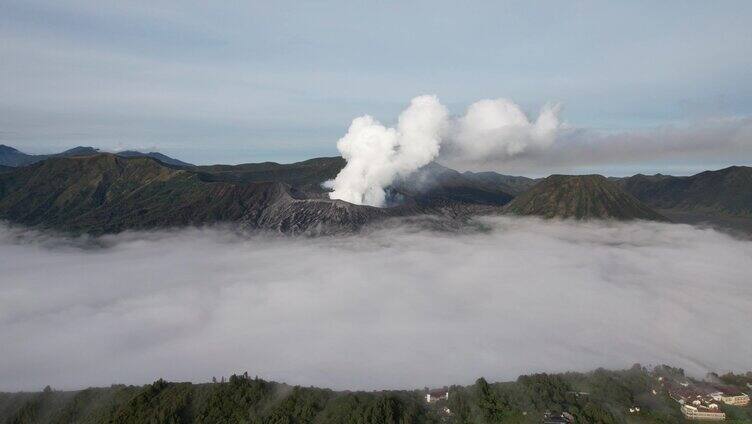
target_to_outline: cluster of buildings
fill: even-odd
[[[681,412],[687,419],[700,420],[725,420],[725,414],[720,408],[718,402],[706,394],[701,393],[693,387],[681,385],[669,385],[668,389],[670,397],[679,403]]]
[[[745,406],[749,404],[750,400],[749,396],[732,387],[715,385],[708,383],[693,383],[688,381],[682,382],[671,381],[664,384],[671,398],[679,403],[681,412],[687,419],[694,420],[713,420],[718,421],[726,419],[726,415],[720,408],[721,403],[737,406]]]
[[[695,382],[685,379],[660,376],[657,380],[660,384],[652,389],[652,394],[657,395],[661,385],[668,392],[669,396],[679,404],[681,413],[689,420],[707,420],[720,421],[726,419],[726,415],[721,408],[721,404],[745,407],[750,404],[750,396],[734,387],[704,382]],[[574,417],[566,412],[558,414],[546,412],[543,418],[543,424],[565,424],[574,423]],[[427,391],[424,398],[428,404],[449,399],[449,391],[445,388],[443,389]],[[630,413],[635,414],[640,412],[640,406],[633,406],[628,409]],[[445,405],[442,411],[446,415],[452,415],[449,409]],[[587,395],[589,393],[578,392],[576,396]],[[525,411],[522,415],[528,415]]]
[[[747,406],[750,402],[750,398],[748,394],[742,393],[732,388],[720,387],[718,391],[708,394],[715,400],[729,405],[740,406]]]
[[[443,400],[446,401],[449,397],[449,391],[445,388],[443,389],[428,391],[425,396],[426,402],[430,404]],[[443,414],[447,416],[451,415],[451,410],[445,405],[440,410]]]

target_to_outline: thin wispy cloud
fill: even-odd
[[[712,168],[719,168],[731,164],[745,165],[752,164],[752,117],[730,117],[721,119],[708,119],[683,125],[672,125],[648,129],[624,131],[600,131],[586,128],[564,127],[559,129],[554,141],[544,148],[530,149],[513,156],[487,148],[485,157],[469,160],[460,156],[444,155],[439,158],[442,162],[460,169],[492,169],[507,173],[546,176],[552,173],[580,173],[584,170],[614,176],[631,175],[639,171],[654,172],[689,174]]]

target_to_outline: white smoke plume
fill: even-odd
[[[337,144],[339,150],[348,163],[345,167],[329,185],[334,189],[329,197],[347,201],[352,203],[383,206],[385,202],[385,190],[398,176],[405,176],[430,162],[438,155],[442,136],[446,130],[448,112],[435,96],[426,95],[414,98],[408,108],[401,113],[396,128],[386,127],[368,115],[354,119],[347,133]]]
[[[346,135],[336,144],[347,164],[334,180],[326,182],[326,186],[333,189],[329,197],[357,204],[384,206],[386,202],[385,189],[398,178],[405,177],[435,159],[440,155],[471,161],[508,158],[530,150],[545,148],[551,144],[560,125],[558,117],[559,105],[546,105],[535,122],[531,122],[518,105],[506,99],[482,100],[470,105],[464,116],[452,118],[436,96],[425,95],[414,98],[409,106],[400,116],[396,128],[386,127],[368,115],[354,119]]]
[[[654,172],[671,172],[670,167],[687,170],[678,172],[689,174],[715,168],[720,168],[730,165],[749,165],[752,161],[752,117],[736,117],[707,118],[686,123],[625,131],[611,132],[575,127],[560,128],[556,133],[553,141],[546,148],[529,150],[513,157],[492,156],[474,161],[459,157],[441,157],[442,164],[458,169],[494,170],[509,174],[546,175],[553,173],[604,173],[615,167],[622,166],[631,170],[620,175],[632,175],[636,169],[653,164]]]
[[[664,126],[615,132],[568,125],[559,120],[560,104],[546,104],[535,119],[531,119],[518,105],[508,99],[482,100],[470,105],[462,116],[450,116],[434,96],[420,96],[401,114],[397,128],[387,128],[366,115],[354,120],[346,136],[337,145],[348,163],[337,178],[325,184],[332,190],[330,197],[360,204],[385,206],[384,188],[433,160],[458,170],[493,171],[514,175],[545,176],[555,173],[602,173],[613,176],[647,172],[676,172],[687,175],[709,169],[748,164],[752,161],[752,116],[710,118]],[[411,122],[425,120],[431,125],[415,125],[409,134],[403,128]]]
[[[561,107],[557,104],[548,104],[542,109],[536,122],[531,122],[518,105],[506,99],[482,100],[469,106],[465,115],[457,120],[453,136],[445,145],[442,155],[470,161],[483,161],[490,157],[497,158],[509,158],[530,150],[546,148],[553,143],[556,132],[560,125],[558,114]]]

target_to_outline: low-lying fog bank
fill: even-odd
[[[514,378],[519,374],[540,371],[588,370],[599,366],[626,367],[637,361],[646,364],[670,363],[700,376],[707,371],[746,370],[752,368],[752,242],[734,239],[718,232],[683,225],[650,223],[579,223],[502,217],[482,219],[486,230],[455,233],[425,231],[414,225],[397,225],[347,237],[297,238],[244,237],[221,229],[118,235],[101,238],[96,243],[66,240],[31,231],[0,226],[0,390],[79,387],[117,383],[145,383],[157,379],[202,381],[240,371],[288,383],[343,388],[413,388],[471,382],[480,375],[492,380]]]

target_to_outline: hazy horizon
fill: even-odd
[[[659,174],[677,176],[691,176],[704,171],[713,171],[735,166],[752,166],[752,162],[748,163],[742,161],[720,164],[706,164],[693,169],[688,169],[683,166],[677,166],[668,164],[660,168],[648,167],[644,169],[639,168],[633,169],[612,168],[610,173],[601,173],[588,169],[582,170],[572,169],[568,175],[578,175],[599,174],[608,177],[627,177],[639,174],[652,175]],[[298,160],[275,162],[277,161],[243,162],[233,161],[218,163],[191,163],[199,166],[222,165],[240,165],[248,163],[274,162],[282,164],[290,164],[311,159],[326,157],[343,157],[336,152],[328,156],[316,156],[306,157]],[[468,171],[473,172],[497,172],[504,175],[521,176],[531,178],[544,178],[548,176],[562,173],[558,172],[544,173],[536,173],[516,172],[506,173],[501,170],[495,170],[490,167],[488,169],[480,168]],[[62,150],[54,151],[43,150],[35,153],[19,150],[26,154],[43,155],[54,154],[78,147],[89,147],[97,149],[102,153],[116,153],[132,149],[117,149],[109,150],[93,146],[70,145],[72,146],[62,146]],[[154,152],[164,154],[174,159],[189,162],[182,157],[179,151],[174,154],[169,154],[159,149],[140,149],[140,153],[150,153]],[[453,168],[439,158],[435,163],[463,172],[462,170]],[[5,145],[12,148],[16,146]]]

